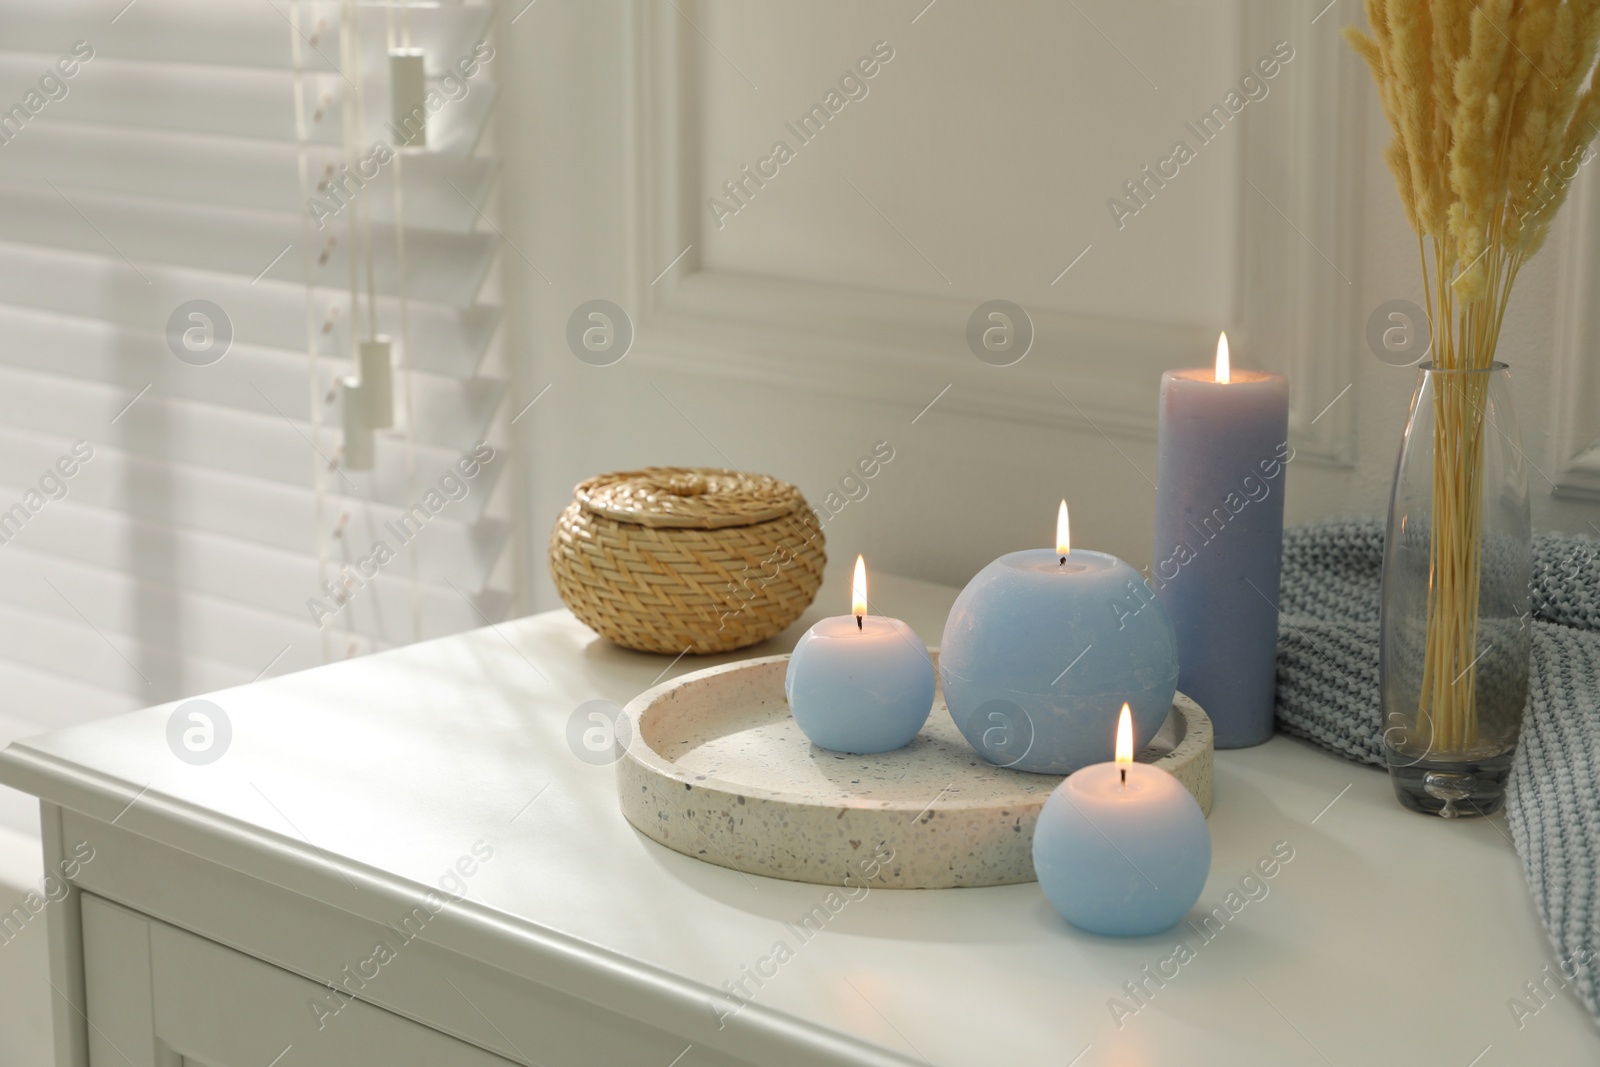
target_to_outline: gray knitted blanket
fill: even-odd
[[[1600,628],[1600,540],[1569,535],[1538,534],[1534,543],[1533,652],[1530,702],[1508,786],[1506,812],[1533,898],[1557,953],[1557,961],[1595,1018],[1600,1019],[1600,990],[1596,951],[1600,936]],[[1295,527],[1285,532],[1277,677],[1277,719],[1282,728],[1352,760],[1383,766],[1379,685],[1379,614],[1384,525],[1378,520],[1360,518]]]

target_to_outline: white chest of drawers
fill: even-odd
[[[611,649],[563,613],[554,613],[212,695],[233,728],[224,756],[202,767],[177,759],[168,747],[166,706],[18,743],[0,755],[0,780],[41,796],[47,863],[72,862],[73,893],[48,906],[59,1062],[70,1067],[269,1067],[533,1063],[543,1067],[946,1064],[950,1065],[1412,1063],[1494,1064],[1594,1062],[1600,1037],[1568,991],[1518,1026],[1506,1004],[1552,960],[1501,821],[1444,825],[1399,811],[1384,777],[1282,737],[1254,750],[1218,753],[1213,868],[1200,908],[1221,907],[1260,858],[1285,841],[1294,857],[1213,929],[1110,942],[1066,929],[1033,885],[933,892],[876,890],[833,911],[823,931],[775,952],[827,890],[738,874],[664,850],[630,828],[617,811],[613,768],[580,761],[567,743],[568,718],[588,699],[628,700],[662,674],[668,660]],[[882,577],[877,601],[936,642],[953,590]],[[1179,938],[1193,945],[1193,959],[1171,963]],[[728,657],[673,665],[675,675]]]

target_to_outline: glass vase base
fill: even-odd
[[[1399,802],[1410,810],[1450,819],[1499,812],[1529,694],[1533,560],[1529,492],[1530,468],[1519,442],[1509,372],[1502,361],[1481,365],[1487,353],[1476,353],[1454,368],[1422,363],[1397,463],[1384,544],[1379,667],[1384,755]]]
[[[1398,801],[1408,810],[1444,818],[1475,817],[1493,814],[1503,807],[1513,754],[1509,752],[1503,755],[1469,761],[1413,760],[1397,753],[1389,753],[1389,773]]]

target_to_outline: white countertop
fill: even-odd
[[[741,874],[679,855],[644,838],[619,815],[612,767],[585,764],[567,747],[567,719],[581,702],[601,697],[623,704],[654,681],[739,657],[783,652],[823,610],[816,608],[777,640],[738,655],[670,661],[611,647],[562,611],[212,694],[233,723],[232,745],[216,764],[194,767],[175,759],[165,743],[170,704],[16,743],[0,756],[0,779],[86,813],[381,921],[393,913],[389,900],[430,886],[480,839],[494,850],[469,881],[469,899],[446,909],[425,936],[519,972],[555,955],[592,971],[622,1011],[632,995],[676,997],[686,1039],[716,1046],[720,1037],[705,1001],[787,939],[795,953],[726,1026],[780,1035],[795,1019],[862,1039],[858,1062],[930,1062],[943,1065],[1329,1064],[1572,1064],[1600,1060],[1600,1034],[1569,991],[1518,1026],[1508,1004],[1553,961],[1502,818],[1447,823],[1401,811],[1384,775],[1281,735],[1259,748],[1217,753],[1213,871],[1192,920],[1216,905],[1277,846],[1294,853],[1207,942],[1191,928],[1139,940],[1105,940],[1067,927],[1034,885],[941,891],[874,890],[834,913],[822,933],[800,944],[787,927],[824,899],[827,888]],[[875,575],[874,602],[936,644],[953,589]],[[1158,972],[1182,938],[1194,951],[1159,988],[1141,969]],[[1141,1008],[1122,987],[1143,979],[1153,994]],[[1113,1019],[1112,997],[1138,1012]]]

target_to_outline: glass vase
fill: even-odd
[[[1532,547],[1526,466],[1512,406],[1510,375],[1504,362],[1482,370],[1443,370],[1422,363],[1399,454],[1388,520],[1382,583],[1380,677],[1385,757],[1398,799],[1407,809],[1449,818],[1493,813],[1500,807],[1529,692]]]

